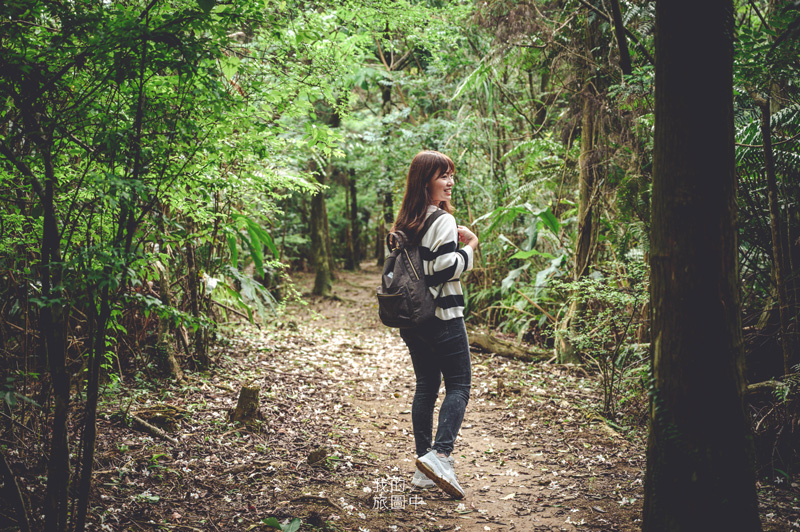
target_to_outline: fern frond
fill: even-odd
[[[780,150],[781,151],[776,150],[775,155],[775,164],[777,173],[783,176],[795,176],[800,175],[800,153]]]
[[[770,128],[777,129],[779,128],[785,131],[793,131],[789,134],[793,134],[800,131],[800,105],[794,105],[781,109],[773,114],[771,116]]]
[[[544,176],[532,180],[523,184],[519,186],[515,195],[519,198],[528,198],[530,193],[536,193],[540,196],[542,192],[541,185],[547,183],[551,178],[551,176]]]

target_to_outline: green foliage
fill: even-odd
[[[12,409],[17,403],[20,400],[39,408],[41,407],[36,401],[26,396],[21,394],[16,391],[17,381],[21,379],[23,375],[11,375],[6,377],[5,381],[0,388],[0,400],[6,403]],[[38,374],[30,374],[34,379],[38,378]]]
[[[568,294],[565,304],[574,304],[578,310],[573,318],[573,327],[563,332],[573,347],[596,366],[602,378],[603,400],[603,415],[613,418],[631,393],[642,392],[642,378],[646,373],[648,348],[639,344],[640,329],[649,321],[645,314],[649,300],[649,270],[641,259],[641,255],[632,254],[625,263],[610,263],[607,272],[595,272],[574,282],[554,282],[554,287]]]
[[[536,208],[529,203],[498,208],[476,219],[472,225],[486,228],[481,235],[497,235],[495,243],[501,249],[495,250],[491,242],[484,244],[484,249],[489,248],[491,252],[505,254],[504,264],[522,264],[509,270],[500,282],[499,291],[494,287],[470,294],[470,308],[474,311],[479,310],[500,324],[502,330],[524,335],[532,328],[544,326],[548,315],[538,304],[549,302],[548,282],[552,277],[562,275],[566,252],[561,246],[562,225],[549,208]],[[502,227],[515,227],[522,228],[522,240],[516,242],[500,231]]]
[[[317,12],[290,13],[278,10],[264,20],[260,3],[244,3],[234,10],[211,1],[188,2],[167,7],[156,4],[136,7],[107,4],[80,6],[81,17],[66,16],[49,3],[32,3],[19,12],[19,22],[5,21],[4,66],[11,74],[0,83],[8,124],[26,120],[34,106],[50,137],[30,138],[30,134],[6,126],[2,142],[5,163],[0,170],[0,182],[21,201],[8,201],[2,213],[2,260],[11,269],[23,248],[35,254],[41,237],[43,169],[50,163],[55,170],[55,210],[61,226],[65,286],[70,286],[70,297],[33,297],[38,305],[95,305],[103,289],[118,298],[127,287],[158,280],[158,271],[179,272],[188,266],[186,244],[192,245],[199,271],[190,273],[208,279],[224,273],[226,289],[246,292],[232,297],[239,302],[270,301],[249,282],[243,282],[250,261],[262,279],[268,274],[265,249],[277,260],[278,251],[269,230],[278,214],[276,202],[290,193],[311,193],[316,189],[294,165],[295,156],[311,146],[330,154],[339,139],[325,128],[310,125],[296,129],[296,118],[314,115],[307,98],[335,98],[335,81],[345,55],[354,51],[361,41],[341,33],[326,33]],[[189,295],[178,294],[179,309],[167,310],[151,296],[140,298],[144,309],[159,308],[160,317],[202,327],[212,323],[203,315],[189,317],[185,306]],[[229,38],[230,29],[242,25],[253,29],[242,45]],[[25,146],[51,141],[52,163]],[[33,34],[24,17],[38,17],[44,24]],[[116,318],[111,314],[110,329],[120,331]],[[271,67],[277,60],[289,67],[279,71]],[[219,237],[227,239],[227,248],[217,246]],[[228,264],[239,270],[234,276]]]
[[[736,85],[745,86],[748,90],[769,91],[771,84],[776,82],[791,85],[793,92],[797,90],[797,81],[800,76],[800,66],[796,61],[799,45],[800,26],[798,22],[800,15],[797,5],[787,4],[770,10],[767,26],[753,13],[739,28],[735,48],[734,78]]]
[[[280,523],[277,518],[271,517],[262,520],[262,523],[268,527],[279,530],[283,532],[295,532],[300,529],[302,523],[299,518],[295,518],[290,521],[287,519],[284,523]]]

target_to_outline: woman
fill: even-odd
[[[471,382],[471,367],[468,340],[463,318],[464,298],[459,278],[462,273],[472,269],[474,252],[478,245],[478,237],[465,227],[456,224],[450,202],[454,180],[454,163],[448,156],[435,151],[422,151],[415,156],[409,168],[405,194],[393,231],[403,231],[411,241],[417,241],[418,232],[428,216],[439,209],[447,211],[435,220],[419,242],[426,282],[436,302],[435,318],[415,328],[399,330],[409,350],[416,376],[416,388],[412,408],[412,421],[417,457],[412,486],[426,488],[436,485],[455,498],[466,496],[454,473],[453,445],[461,425],[469,398]],[[434,408],[443,376],[446,394],[440,409],[435,440],[432,440]],[[459,241],[466,245],[458,249]]]

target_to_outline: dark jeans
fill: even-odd
[[[455,439],[460,429],[469,397],[471,382],[471,364],[468,340],[463,318],[444,320],[434,319],[414,329],[401,329],[400,334],[409,349],[416,377],[416,389],[412,406],[412,423],[417,455],[422,456],[431,448],[447,456],[452,452]],[[443,375],[446,393],[439,412],[436,441],[432,443],[433,413]]]

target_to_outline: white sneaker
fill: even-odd
[[[416,465],[419,470],[445,492],[455,498],[459,499],[465,497],[465,492],[458,482],[453,468],[454,462],[454,457],[440,457],[436,451],[432,450],[416,460]]]
[[[415,472],[411,482],[412,486],[416,489],[421,489],[425,490],[433,488],[437,485],[427,477],[417,468]]]

